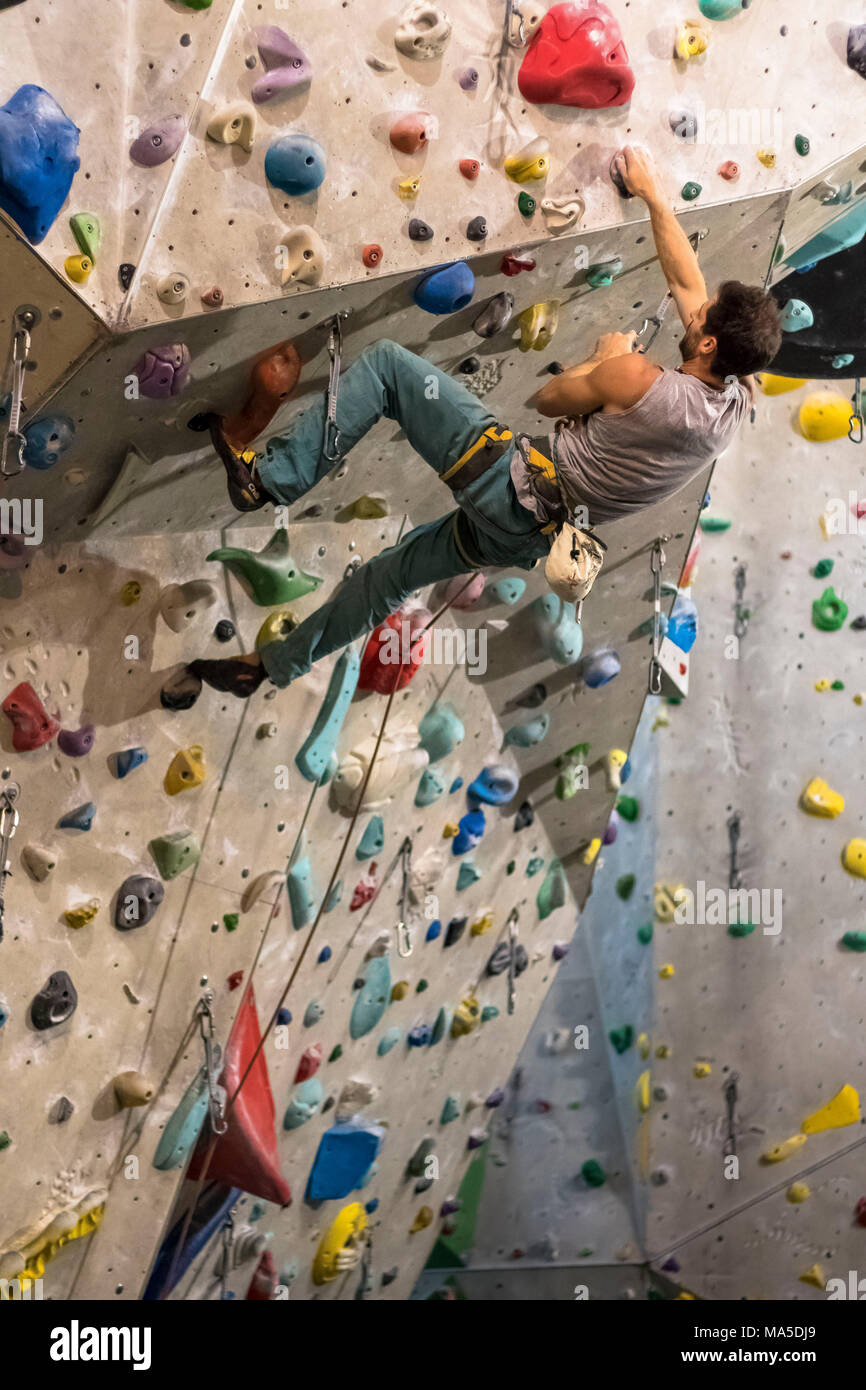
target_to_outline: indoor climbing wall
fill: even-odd
[[[44,504],[41,549],[3,551],[4,783],[19,786],[0,990],[4,1063],[2,1275],[48,1267],[52,1297],[139,1298],[149,1279],[151,1296],[214,1297],[216,1244],[193,1256],[189,1233],[245,1189],[229,1291],[243,1298],[253,1275],[298,1297],[408,1297],[432,1244],[461,1223],[460,1181],[498,1111],[513,1104],[506,1075],[566,954],[621,782],[646,691],[653,543],[664,535],[668,578],[680,575],[707,480],[610,531],[608,559],[580,632],[552,621],[541,575],[490,575],[483,595],[423,594],[440,648],[389,708],[377,793],[354,815],[353,795],[381,731],[386,697],[355,690],[356,657],[328,660],[286,692],[240,703],[207,690],[192,710],[165,709],[159,691],[188,657],[249,651],[328,598],[352,565],[452,505],[392,424],[383,423],[274,528],[267,512],[238,525],[210,450],[187,426],[200,411],[241,406],[252,366],[270,346],[291,338],[305,363],[300,385],[274,421],[284,427],[326,388],[328,327],[341,314],[345,365],[387,336],[454,373],[509,426],[539,431],[527,400],[552,367],[587,356],[600,332],[642,327],[664,292],[642,208],[620,198],[608,175],[612,152],[631,138],[652,148],[711,282],[734,274],[756,281],[862,198],[855,122],[838,131],[791,71],[862,100],[861,74],[846,63],[846,25],[823,30],[802,5],[781,27],[766,0],[695,29],[676,3],[640,16],[618,3],[604,25],[616,70],[577,92],[550,88],[540,42],[560,21],[524,7],[525,32],[506,31],[506,14],[470,7],[322,5],[265,11],[249,3],[130,5],[73,17],[51,0],[28,0],[1,15],[0,203],[15,241],[3,287],[2,323],[25,322],[31,337],[23,385],[26,466],[5,495]],[[632,1072],[613,1078],[622,1134],[617,1216],[625,1249],[638,1241],[643,1209],[626,1198],[647,1124],[624,1120]],[[207,1053],[211,1080],[250,1081],[225,1138],[188,1161],[208,1105],[203,1037],[212,1032],[226,1063]],[[580,945],[574,963],[605,1020],[611,1016],[609,947],[592,960]],[[31,127],[51,152],[51,174],[27,165]],[[410,837],[415,893],[402,894],[401,846]],[[179,1222],[189,1260],[156,1251]],[[672,366],[679,330],[669,322],[654,348]],[[668,652],[672,689],[683,688],[689,664]],[[787,209],[800,198],[797,228],[778,249]],[[346,1248],[369,1235],[363,1264],[347,1268]]]

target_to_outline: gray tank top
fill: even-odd
[[[694,376],[664,369],[636,404],[623,412],[607,413],[600,410],[571,421],[550,438],[562,493],[570,513],[581,504],[588,507],[590,524],[602,524],[650,506],[682,488],[726,448],[751,406],[750,392],[742,383],[721,390],[710,387]],[[511,462],[511,476],[521,504],[544,523],[558,519],[554,499],[544,481],[534,476],[516,449]]]

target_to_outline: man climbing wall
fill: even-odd
[[[344,376],[336,412],[342,458],[382,416],[398,421],[415,450],[453,491],[458,509],[415,530],[356,571],[339,592],[284,639],[237,659],[192,662],[190,678],[245,698],[268,677],[281,688],[308,671],[315,662],[379,624],[415,590],[487,565],[532,568],[549,550],[553,534],[567,517],[583,527],[606,523],[654,504],[683,487],[727,446],[752,404],[751,374],[766,367],[781,346],[777,304],[759,288],[726,281],[711,301],[693,248],[672,211],[648,154],[627,146],[616,156],[616,168],[627,190],[647,203],[660,264],[686,331],[680,345],[683,365],[672,373],[637,352],[635,332],[604,335],[589,360],[554,377],[531,401],[542,415],[560,418],[554,436],[518,437],[489,414],[478,399],[428,361],[385,339],[367,348]],[[214,444],[227,472],[230,498],[238,510],[251,511],[271,502],[290,505],[311,490],[335,465],[322,449],[327,406],[324,399],[307,409],[285,434],[273,436],[260,456],[243,448],[251,440],[246,419],[208,419]],[[428,391],[433,376],[439,391]],[[299,363],[288,375],[296,381]]]

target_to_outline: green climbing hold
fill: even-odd
[[[149,845],[150,852],[163,879],[167,881],[172,879],[199,862],[201,850],[198,840],[193,831],[178,831],[152,840]]]
[[[343,1054],[342,1046],[338,1043],[332,1050],[328,1058],[328,1062],[333,1062],[339,1059]]]
[[[607,261],[589,266],[586,272],[586,282],[592,289],[596,289],[609,286],[623,271],[623,263],[620,257],[614,257]]]
[[[180,3],[186,7],[196,11],[204,10],[211,7],[212,0],[180,0]]]
[[[460,1105],[457,1097],[449,1095],[444,1102],[440,1116],[440,1124],[447,1124],[458,1118],[460,1113]]]
[[[570,800],[579,790],[588,788],[588,775],[587,762],[590,744],[580,743],[569,749],[556,760],[556,765],[560,770],[555,786],[555,796],[561,801]]]
[[[634,890],[636,883],[636,876],[630,873],[619,877],[616,882],[615,889],[618,897],[624,901],[628,900],[631,896]]]
[[[848,605],[834,593],[832,586],[828,586],[823,592],[820,598],[814,601],[812,607],[812,620],[815,627],[823,631],[837,631],[843,625],[848,613]]]
[[[636,934],[639,942],[643,945],[648,945],[653,941],[654,924],[650,922],[639,927]]]
[[[540,857],[533,857],[528,861],[526,872],[527,877],[535,876],[544,866],[544,859]]]
[[[796,153],[802,157],[807,156],[810,152],[811,147],[810,140],[805,135],[797,134],[794,141]]]
[[[563,906],[566,902],[567,890],[567,881],[561,862],[558,858],[554,858],[550,863],[543,882],[538,890],[536,901],[539,918],[543,921],[555,910]]]
[[[596,1160],[592,1159],[584,1162],[581,1168],[581,1175],[588,1186],[595,1188],[602,1186],[606,1180],[606,1175],[600,1164]]]
[[[823,558],[816,563],[811,572],[814,577],[819,578],[823,578],[829,575],[832,571],[834,567],[834,560],[827,558]]]
[[[288,531],[280,527],[262,551],[254,552],[236,547],[224,547],[207,554],[207,561],[220,561],[246,585],[254,604],[265,607],[276,607],[313,592],[322,583],[322,579],[306,574],[290,555]]]
[[[698,198],[702,191],[702,186],[698,183],[693,181],[689,181],[682,187],[681,194],[682,198],[686,201],[693,201]]]
[[[857,952],[866,952],[866,931],[851,931],[845,933],[841,939],[841,944],[850,950]]]
[[[626,821],[631,823],[636,822],[639,817],[640,807],[637,798],[630,796],[623,796],[618,799],[616,803],[616,810],[619,816]]]
[[[609,1041],[614,1048],[618,1055],[622,1055],[632,1046],[634,1039],[634,1031],[632,1025],[624,1025],[619,1028],[611,1030],[609,1034]]]
[[[477,869],[471,862],[463,862],[460,867],[458,874],[456,886],[457,891],[463,891],[481,879],[482,874],[481,870]]]
[[[755,929],[755,925],[750,921],[740,922],[739,920],[728,925],[728,935],[737,939],[745,938],[753,933]]]
[[[523,191],[518,194],[518,207],[519,211],[523,216],[528,217],[532,216],[536,210],[537,204],[536,199],[527,192]]]
[[[481,1017],[481,1023],[486,1022],[491,1020],[499,1015],[499,1009],[494,1005],[486,1005],[482,1008]]]
[[[237,929],[239,922],[239,913],[229,913],[223,915],[223,923],[227,932],[232,932]]]
[[[513,874],[515,870],[516,864],[516,860],[512,860],[507,863],[506,869],[506,874],[509,875]]]
[[[831,684],[831,689],[835,691],[841,691],[845,689],[845,685],[843,681],[839,680],[834,680]]]
[[[423,978],[418,981],[416,988],[416,993],[420,993],[425,991],[429,988],[428,981]]]
[[[81,252],[95,262],[101,239],[101,230],[99,220],[94,214],[86,213],[74,214],[70,219],[70,225],[76,241]]]
[[[699,524],[702,531],[711,533],[727,531],[732,526],[732,521],[722,518],[702,515],[699,520]]]

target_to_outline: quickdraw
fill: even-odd
[[[657,537],[653,545],[650,563],[653,580],[653,605],[652,653],[649,671],[648,689],[650,694],[657,695],[662,692],[662,670],[659,658],[662,638],[661,627],[661,599],[662,573],[666,560],[663,544],[669,537]]]
[[[39,310],[24,306],[15,312],[11,348],[10,369],[11,391],[7,432],[3,440],[0,456],[0,474],[4,479],[16,476],[26,468],[23,456],[26,438],[20,428],[26,368],[30,358],[31,330],[40,320]]]
[[[673,300],[672,292],[668,290],[662,300],[655,314],[644,319],[642,327],[637,333],[634,347],[635,351],[647,352],[654,342],[663,326],[666,315]],[[706,228],[691,234],[688,239],[695,253],[701,240],[708,234]],[[652,325],[653,330],[649,338],[643,343],[638,342]]]
[[[0,792],[0,940],[3,940],[5,912],[5,891],[6,879],[11,874],[9,854],[9,846],[19,822],[19,816],[15,804],[20,794],[20,786],[14,782],[7,782]]]
[[[855,388],[852,399],[854,406],[854,411],[849,420],[848,437],[850,441],[859,444],[863,443],[864,437],[864,421],[862,413],[861,380],[858,376],[855,382]]]
[[[329,362],[329,378],[327,390],[327,407],[324,430],[323,455],[328,462],[337,463],[342,458],[341,437],[336,418],[343,346],[341,322],[348,317],[348,311],[341,311],[327,321],[329,332],[328,346]]]

